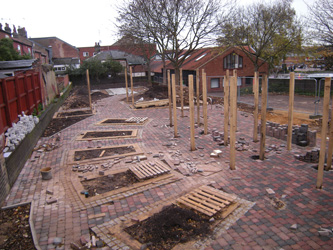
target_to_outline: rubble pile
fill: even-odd
[[[25,137],[28,134],[34,129],[35,125],[39,122],[39,118],[35,116],[31,115],[26,116],[24,112],[22,112],[22,115],[18,115],[19,119],[18,123],[14,123],[13,122],[12,127],[8,128],[7,132],[5,133],[6,139],[6,146],[3,151],[4,153],[9,151],[11,152],[15,150],[15,149],[21,142]]]

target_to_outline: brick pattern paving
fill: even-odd
[[[253,122],[253,116],[244,116],[238,111],[238,126],[237,139],[243,137],[249,144],[249,150],[236,153],[236,171],[229,170],[229,148],[218,145],[211,135],[199,135],[202,128],[196,128],[196,151],[190,151],[190,135],[188,111],[184,111],[185,117],[181,118],[178,109],[178,126],[179,138],[173,138],[173,128],[169,127],[168,108],[159,108],[134,110],[120,100],[124,96],[113,96],[95,103],[96,114],[63,130],[60,134],[59,147],[49,152],[34,152],[26,163],[16,182],[6,200],[7,205],[34,200],[34,221],[39,243],[42,249],[55,249],[53,238],[61,236],[64,240],[64,249],[70,249],[70,243],[79,240],[81,236],[89,236],[89,228],[93,228],[109,245],[110,249],[129,249],[126,245],[117,239],[113,241],[105,236],[106,232],[102,230],[105,226],[130,217],[134,213],[142,213],[173,199],[202,185],[209,184],[216,188],[223,190],[251,203],[249,210],[230,224],[227,228],[208,241],[203,240],[201,245],[196,247],[208,250],[231,249],[333,249],[333,236],[318,236],[319,227],[332,229],[333,225],[333,172],[324,172],[324,190],[317,190],[315,186],[317,171],[312,168],[313,164],[302,162],[294,158],[294,153],[303,153],[311,149],[294,146],[292,152],[288,152],[284,146],[285,142],[266,136],[266,146],[280,147],[280,151],[273,150],[266,154],[267,159],[263,161],[250,159],[252,155],[258,154],[259,144],[251,141]],[[180,178],[153,184],[148,187],[93,202],[83,202],[71,182],[70,168],[68,164],[68,151],[81,148],[113,146],[136,143],[148,157],[148,161],[153,161],[156,154],[170,162],[177,159],[181,162],[195,164],[197,169],[203,168],[203,172],[191,173]],[[128,129],[126,125],[97,126],[98,121],[108,118],[126,118],[133,117],[148,117],[149,121],[143,126],[129,126],[139,131],[137,138],[127,138],[112,140],[77,141],[75,137],[85,130]],[[208,108],[209,131],[216,129],[223,132],[223,107],[214,105]],[[265,190],[270,187],[285,205],[281,210],[274,207],[274,201]],[[42,180],[40,173],[41,167],[51,167],[53,179],[46,181]],[[223,152],[221,158],[210,158],[210,152],[220,148]],[[56,136],[40,139],[38,145],[55,142]],[[56,198],[57,202],[47,205],[47,199]],[[289,229],[292,224],[297,224],[297,229]],[[54,192],[51,196],[48,191]]]

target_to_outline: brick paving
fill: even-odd
[[[60,134],[59,147],[49,152],[34,152],[26,163],[16,182],[7,198],[5,205],[9,205],[34,200],[34,222],[39,244],[42,249],[56,249],[53,243],[54,238],[59,237],[63,238],[64,245],[61,249],[70,249],[70,242],[78,242],[81,236],[88,237],[90,228],[109,245],[109,249],[132,249],[115,235],[111,237],[107,232],[107,228],[169,202],[201,185],[209,184],[216,188],[236,195],[242,200],[248,202],[248,207],[226,226],[211,237],[193,245],[193,249],[331,249],[333,245],[333,236],[318,236],[319,227],[333,229],[333,172],[324,172],[324,187],[321,191],[315,188],[317,173],[312,164],[302,162],[294,158],[294,153],[303,153],[311,149],[293,145],[293,150],[289,153],[284,146],[286,142],[266,136],[266,146],[274,144],[282,149],[279,153],[272,151],[266,154],[267,159],[263,161],[250,159],[252,155],[258,154],[259,144],[251,141],[253,122],[252,115],[244,116],[238,111],[238,126],[237,139],[244,137],[249,144],[249,150],[236,153],[236,171],[229,170],[229,147],[219,146],[210,135],[203,135],[199,133],[203,128],[196,128],[196,151],[190,151],[190,135],[188,111],[184,111],[186,117],[181,117],[178,109],[178,131],[181,137],[173,138],[173,128],[169,127],[168,108],[157,108],[134,110],[120,100],[125,96],[114,96],[99,101],[95,104],[96,114],[63,130]],[[81,197],[73,182],[68,151],[78,149],[123,145],[124,144],[138,144],[150,161],[154,161],[156,153],[169,162],[176,159],[181,161],[195,163],[197,168],[204,170],[187,176],[173,170],[175,175],[160,182],[156,182],[122,193],[115,193],[109,196],[87,202]],[[87,130],[124,129],[130,127],[122,125],[99,126],[95,124],[106,118],[128,118],[133,116],[150,118],[148,122],[142,126],[131,125],[130,129],[138,129],[138,137],[110,140],[76,141],[75,137]],[[216,129],[223,132],[223,107],[214,105],[208,108],[209,131]],[[42,180],[39,170],[43,167],[51,167],[53,179],[46,181]],[[270,187],[275,193],[275,197],[282,201],[285,205],[282,209],[277,209],[273,200],[265,190]],[[210,158],[210,152],[220,148],[223,152],[221,158]],[[57,135],[46,138],[41,138],[37,144],[53,143]],[[114,169],[126,169],[126,163],[122,163]],[[56,198],[57,202],[50,204],[46,203],[52,198]],[[293,224],[297,224],[297,229],[290,228]]]

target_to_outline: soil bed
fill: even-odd
[[[108,119],[104,121],[100,124],[116,124],[120,123],[129,124],[141,124],[145,122],[131,121],[125,121],[128,119]]]
[[[137,223],[125,229],[124,230],[139,242],[146,245],[149,250],[159,250],[163,249],[167,250],[171,249],[179,243],[184,243],[195,239],[204,237],[211,233],[211,229],[208,216],[205,216],[188,209],[179,207],[175,205],[171,205],[163,208],[161,212],[157,213],[145,220]]]
[[[44,131],[42,135],[42,137],[48,137],[55,134],[68,127],[91,116],[92,115],[84,115],[80,116],[72,117],[58,118],[53,118],[47,127]]]
[[[37,249],[35,248],[30,228],[29,220],[30,210],[30,204],[20,206],[10,209],[0,210],[0,249],[12,250],[15,249],[23,249],[28,250]]]
[[[102,149],[104,148],[98,149],[77,151],[75,151],[74,158],[75,161],[88,160],[86,159],[100,158],[118,155],[122,155],[124,154],[136,152],[135,148],[132,146],[127,146],[125,147],[120,147],[108,148]]]
[[[72,116],[87,115],[93,114],[92,113],[92,111],[90,110],[77,110],[79,111],[65,112],[61,112],[57,114],[57,117],[60,118]]]
[[[132,131],[127,131],[124,130],[120,131],[100,131],[92,132],[88,132],[81,138],[98,138],[109,137],[124,136],[128,136],[132,135]]]
[[[128,171],[106,176],[101,177],[90,180],[82,181],[81,182],[84,187],[84,189],[88,191],[89,196],[94,196],[97,194],[101,194],[120,188],[129,186],[135,183],[139,182],[136,178],[134,174],[129,170]]]

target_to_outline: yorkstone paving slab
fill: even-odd
[[[259,143],[252,142],[253,115],[243,116],[238,111],[238,124],[237,141],[241,136],[248,144],[249,150],[236,152],[236,171],[229,170],[229,147],[225,147],[214,140],[211,134],[201,135],[202,126],[195,128],[197,150],[190,151],[190,135],[188,111],[184,110],[185,117],[181,118],[178,109],[178,132],[181,137],[174,139],[174,128],[169,126],[169,108],[133,110],[127,103],[119,101],[125,96],[113,96],[94,103],[96,114],[65,129],[58,134],[47,138],[40,138],[38,145],[53,143],[56,137],[60,138],[59,147],[54,150],[40,153],[34,152],[26,163],[6,200],[6,205],[34,200],[34,222],[38,240],[42,249],[54,249],[53,240],[58,237],[63,238],[64,249],[70,249],[70,242],[79,241],[81,236],[89,237],[89,229],[93,228],[102,239],[113,249],[127,249],[121,241],[102,236],[107,233],[97,228],[102,228],[108,223],[119,223],[134,213],[143,214],[150,208],[179,196],[198,186],[209,184],[215,188],[237,195],[241,199],[254,204],[235,222],[231,223],[225,231],[210,241],[192,248],[219,249],[331,249],[333,242],[333,236],[318,236],[319,227],[332,228],[333,214],[333,172],[324,172],[324,187],[321,191],[315,188],[317,173],[312,164],[299,161],[293,156],[297,153],[303,154],[313,148],[307,147],[303,148],[293,145],[292,151],[287,151],[284,141],[266,136],[266,149],[273,145],[280,147],[281,151],[270,150],[264,161],[254,160],[250,157],[259,153]],[[163,155],[167,162],[178,161],[182,163],[195,162],[198,166],[202,165],[203,172],[196,172],[189,176],[179,174],[180,178],[171,182],[157,182],[148,188],[111,195],[101,200],[88,203],[82,202],[71,182],[68,173],[68,151],[77,149],[116,146],[125,144],[137,144],[148,157],[148,161],[153,160],[153,155]],[[101,119],[112,118],[148,117],[149,122],[143,125],[129,127],[140,130],[139,137],[108,140],[76,141],[76,136],[84,131],[106,129],[129,129],[126,125],[110,125],[102,128],[96,125]],[[208,131],[217,130],[223,133],[223,108],[213,105],[208,111]],[[52,179],[47,181],[42,180],[39,170],[44,167],[52,167]],[[223,150],[221,157],[212,159],[209,154],[217,149]],[[272,199],[274,196],[286,205],[282,209],[278,209]],[[276,194],[270,198],[265,190],[270,187]],[[58,199],[56,203],[46,204],[50,198]],[[88,219],[102,213],[106,216],[94,219]],[[297,224],[297,229],[289,229],[293,224]],[[175,170],[179,166],[169,166]],[[172,146],[165,146],[171,142]]]

